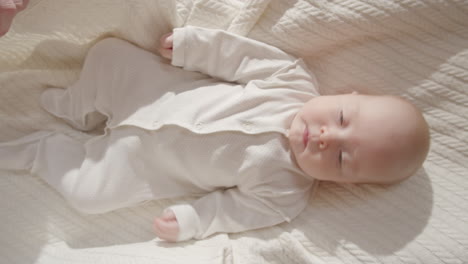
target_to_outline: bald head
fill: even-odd
[[[391,183],[403,180],[414,174],[422,165],[428,154],[430,143],[430,135],[428,125],[420,110],[408,101],[400,97],[394,96],[381,96],[376,100],[382,100],[384,105],[392,106],[391,111],[388,112],[388,119],[391,124],[391,129],[389,132],[389,141],[392,145],[386,150],[388,158],[388,167],[385,172],[383,183]]]

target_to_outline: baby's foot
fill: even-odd
[[[97,126],[105,121],[106,117],[98,112],[84,109],[75,105],[78,103],[71,99],[66,89],[58,88],[49,88],[42,93],[41,98],[41,105],[46,111],[63,120],[75,129],[83,131],[90,131],[96,128]]]

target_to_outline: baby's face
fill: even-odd
[[[295,116],[289,131],[289,139],[293,153],[299,166],[307,174],[315,179],[339,182],[368,183],[390,182],[389,177],[398,177],[399,168],[409,166],[402,159],[407,149],[406,145],[411,137],[411,129],[406,128],[411,125],[412,119],[398,103],[385,97],[353,94],[331,96],[319,96],[306,103]]]

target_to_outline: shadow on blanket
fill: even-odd
[[[403,248],[420,234],[427,225],[432,211],[433,202],[431,182],[428,176],[423,169],[413,178],[394,186],[383,187],[373,186],[354,186],[350,185],[340,186],[333,186],[329,184],[317,192],[317,203],[312,202],[313,217],[316,216],[318,224],[313,223],[303,234],[311,240],[318,242],[318,238],[325,237],[331,242],[329,250],[333,250],[349,242],[372,254],[390,255]],[[336,192],[336,198],[324,192]]]
[[[261,230],[262,240],[276,240],[281,248],[302,247],[307,249],[318,248],[327,252],[332,255],[337,255],[339,250],[352,250],[355,246],[373,255],[391,255],[406,247],[412,241],[424,230],[432,213],[433,201],[433,193],[430,180],[425,171],[421,170],[413,177],[399,184],[391,186],[355,185],[343,185],[322,182],[314,196],[311,200],[310,205],[301,215],[290,224],[283,224],[279,226],[283,230]],[[272,247],[257,247],[263,250],[259,253],[266,258],[277,255],[269,251]],[[258,234],[252,233],[246,235],[258,238]]]

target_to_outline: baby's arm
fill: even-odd
[[[156,231],[158,236],[163,239],[170,241],[181,241],[193,238],[201,239],[218,232],[237,232],[269,226],[275,225],[286,220],[275,212],[268,208],[258,200],[240,192],[237,188],[213,192],[201,198],[191,205],[187,204],[177,205],[169,207],[166,211],[170,211],[174,213],[178,223],[179,232],[176,237],[165,235],[170,232],[170,228],[166,228],[163,232]]]
[[[252,80],[264,80],[278,73],[291,72],[298,71],[300,75],[312,75],[308,70],[306,65],[301,60],[289,55],[277,48],[261,42],[220,30],[205,29],[196,27],[187,27],[174,29],[174,34],[166,34],[161,39],[160,52],[162,56],[171,59],[173,65],[182,67],[187,70],[194,71],[198,71],[223,80],[242,83],[246,83]]]
[[[270,189],[254,193],[236,188],[215,191],[197,200],[191,204],[184,204],[172,206],[165,210],[166,214],[170,211],[170,216],[166,220],[159,218],[156,219],[155,224],[156,233],[161,238],[170,241],[182,241],[194,238],[201,239],[219,232],[232,233],[272,226],[290,220],[299,214],[303,210],[306,205],[310,186],[306,185],[301,189],[282,191],[278,189],[278,192],[271,192]],[[264,189],[264,186],[260,186],[258,188]]]

